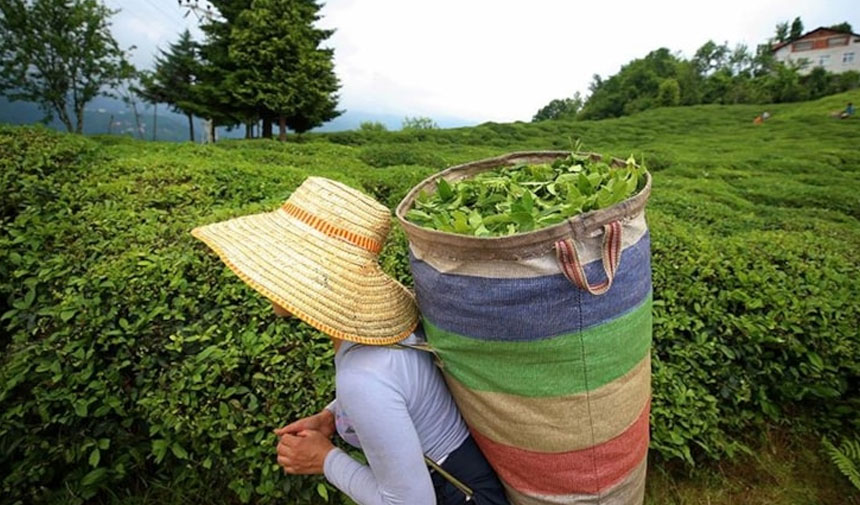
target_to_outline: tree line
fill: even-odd
[[[337,109],[339,83],[334,71],[333,50],[321,46],[334,32],[316,27],[321,6],[314,0],[209,0],[214,10],[206,10],[200,18],[204,41],[195,41],[187,30],[165,50],[159,50],[153,70],[139,71],[129,63],[130,50],[121,49],[110,31],[110,18],[116,13],[97,0],[0,0],[0,93],[11,99],[38,103],[48,121],[57,116],[70,132],[83,132],[84,106],[99,94],[121,98],[136,110],[136,102],[163,103],[189,118],[189,139],[195,140],[193,116],[206,118],[213,139],[215,126],[246,126],[246,136],[251,136],[254,125],[261,123],[263,137],[272,137],[274,123],[278,125],[280,138],[285,140],[287,128],[301,134],[341,114]],[[188,10],[197,9],[196,3],[179,0]]]
[[[786,64],[775,60],[772,49],[773,44],[792,41],[802,36],[804,31],[803,23],[799,17],[790,22],[776,24],[774,37],[752,50],[742,43],[730,48],[729,43],[718,44],[713,41],[705,42],[689,60],[662,47],[622,66],[618,73],[607,78],[594,75],[585,99],[578,91],[572,98],[554,99],[535,114],[533,121],[552,119],[600,119],[627,115],[656,107],[703,104],[775,103],[808,100],[860,87],[860,73],[852,71],[836,74],[825,71],[822,67],[815,67],[806,75],[801,74],[802,67],[798,63]],[[847,23],[840,23],[830,29],[851,33],[853,28]]]

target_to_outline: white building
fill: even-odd
[[[777,60],[787,64],[792,63],[802,64],[801,73],[806,74],[816,67],[822,67],[829,72],[840,73],[851,70],[860,72],[860,35],[851,33],[841,32],[827,28],[820,27],[803,35],[795,40],[777,44],[772,49],[774,56]]]

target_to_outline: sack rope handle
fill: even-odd
[[[564,275],[571,283],[593,295],[601,295],[607,292],[611,286],[620,261],[622,238],[622,229],[619,221],[614,221],[604,225],[602,253],[602,260],[604,271],[606,275],[606,280],[596,285],[592,285],[588,281],[573,240],[569,238],[560,240],[555,243],[556,257]]]

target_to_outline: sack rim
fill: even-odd
[[[416,242],[430,254],[465,260],[476,259],[517,260],[543,255],[552,250],[556,241],[567,238],[582,240],[612,221],[631,219],[643,211],[651,192],[652,178],[650,172],[646,171],[646,183],[644,188],[631,197],[610,207],[583,213],[551,226],[528,232],[498,237],[478,237],[435,230],[418,226],[405,218],[406,213],[411,209],[420,191],[431,187],[435,190],[436,181],[443,178],[449,182],[461,180],[506,164],[547,162],[571,155],[569,151],[545,151],[517,151],[490,158],[469,162],[451,167],[425,178],[410,191],[396,207],[395,215],[412,243]],[[601,155],[591,152],[577,154],[590,156],[593,160],[604,159]],[[613,156],[610,162],[615,165],[627,162]]]

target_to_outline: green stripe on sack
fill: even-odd
[[[642,303],[630,311],[608,322],[582,331],[529,342],[492,341],[475,339],[442,330],[425,319],[424,328],[429,342],[444,363],[444,370],[470,389],[533,397],[553,396],[574,394],[596,389],[626,374],[649,352],[652,329],[652,296],[650,293]]]

